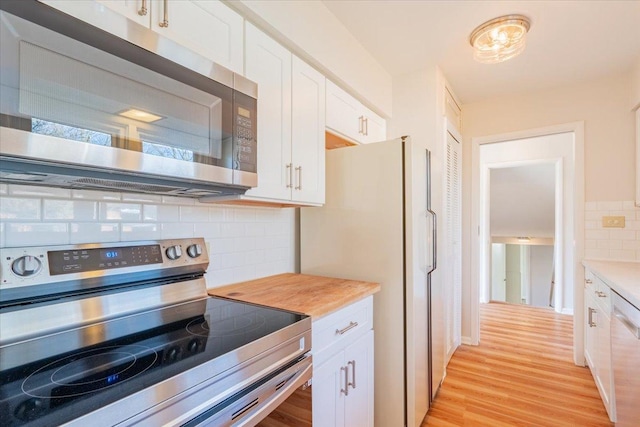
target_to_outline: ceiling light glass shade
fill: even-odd
[[[528,18],[522,15],[507,15],[489,21],[482,24],[471,33],[470,42],[474,49],[474,58],[481,63],[497,63],[505,61],[518,55],[524,50],[526,43],[526,35],[530,27],[530,22]]]

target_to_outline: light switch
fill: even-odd
[[[602,226],[605,228],[625,228],[625,216],[603,216],[602,219]]]

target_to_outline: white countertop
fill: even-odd
[[[613,290],[635,306],[640,309],[640,262],[602,261],[583,260],[583,265],[594,273],[594,275],[603,281]]]

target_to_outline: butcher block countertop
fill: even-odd
[[[380,290],[380,284],[376,283],[318,276],[289,273],[213,288],[208,290],[209,295],[221,297],[303,313],[309,315],[315,320],[375,293]]]

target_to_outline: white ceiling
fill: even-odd
[[[490,169],[490,227],[492,236],[515,237],[519,236],[536,237],[553,237],[555,228],[555,165],[550,163],[514,167]]]
[[[424,0],[323,0],[328,8],[392,76],[400,76],[435,64],[440,66],[457,95],[464,104],[496,96],[551,88],[573,83],[584,82],[627,71],[640,56],[640,0],[593,0],[483,1],[461,0],[438,1]],[[526,50],[516,58],[500,64],[481,64],[474,61],[468,38],[471,31],[485,21],[502,15],[518,13],[528,16],[532,22]]]

